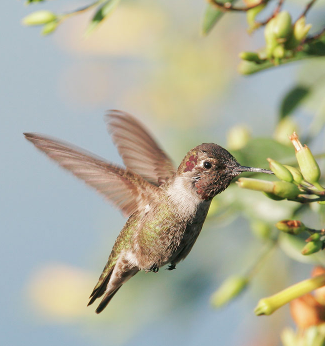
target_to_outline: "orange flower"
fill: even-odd
[[[309,293],[290,302],[290,307],[291,315],[296,324],[298,328],[305,329],[309,328],[309,327],[318,325],[325,322],[325,307],[318,302],[313,295]]]

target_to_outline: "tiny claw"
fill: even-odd
[[[170,271],[176,269],[176,265],[175,264],[171,264],[168,266],[169,267],[165,269],[168,270]]]
[[[151,272],[157,273],[159,270],[159,266],[158,268],[157,264],[153,264],[149,269],[150,273]]]

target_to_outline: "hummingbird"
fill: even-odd
[[[189,254],[203,226],[213,197],[225,190],[236,176],[243,172],[251,172],[273,174],[270,170],[243,166],[225,149],[214,143],[203,143],[190,150],[176,169],[170,158],[160,147],[144,126],[135,118],[129,114],[118,110],[111,110],[105,117],[108,129],[126,167],[122,168],[79,148],[48,136],[34,133],[23,133],[27,139],[56,162],[95,189],[120,210],[128,220],[117,238],[101,275],[90,296],[88,306],[97,299],[102,298],[95,312],[100,314],[123,284],[140,271],[157,272],[162,267],[168,264],[168,270],[174,270],[177,264]]]

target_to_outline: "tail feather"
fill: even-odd
[[[106,266],[98,282],[90,296],[90,300],[88,306],[92,304],[98,298],[100,298],[103,294],[104,296],[101,301],[96,310],[96,313],[99,314],[107,305],[116,293],[125,282],[140,270],[136,267],[128,265],[130,264],[125,265],[125,263],[121,260],[115,265],[110,267]]]
[[[102,279],[102,275],[99,280],[99,281],[92,292],[89,298],[90,300],[87,306],[91,305],[96,299],[101,297],[105,292],[107,287],[107,285],[111,277],[114,267],[113,267],[109,273],[108,273],[104,279]]]
[[[107,292],[104,297],[101,301],[96,310],[97,315],[98,314],[103,311],[110,301],[121,287],[122,287],[122,285],[118,287],[118,288],[111,292]]]

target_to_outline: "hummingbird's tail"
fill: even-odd
[[[123,273],[120,277],[117,275],[114,277],[112,277],[108,283],[104,296],[97,308],[96,313],[98,314],[103,311],[108,304],[117,292],[122,286],[125,282],[135,275],[139,270],[140,269],[136,268]],[[92,298],[88,305],[94,300],[99,297],[97,295],[96,298]],[[114,275],[114,271],[112,275],[112,276]]]
[[[91,305],[96,299],[101,297],[105,292],[106,290],[114,268],[114,266],[113,266],[108,270],[107,271],[108,263],[105,267],[103,272],[100,277],[98,282],[92,292],[90,296],[90,300],[87,306]]]
[[[121,287],[122,287],[122,285],[113,291],[110,291],[106,293],[98,306],[96,310],[97,315],[98,314],[103,311],[110,301]]]
[[[96,310],[96,313],[99,314],[108,304],[113,297],[126,281],[136,274],[139,270],[138,268],[131,265],[122,258],[120,258],[114,266],[110,265],[110,262],[106,265],[102,274],[90,297],[90,302],[89,300],[88,306],[90,305],[97,299],[104,295],[99,305]]]

